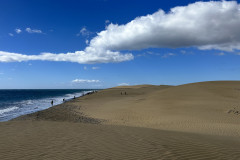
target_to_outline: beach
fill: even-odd
[[[240,81],[211,81],[174,86],[162,85],[158,86],[152,85],[120,86],[103,90],[77,98],[41,111],[19,117],[9,121],[0,123],[0,159],[100,159],[180,159],[184,160],[189,159],[240,159],[240,154],[239,150],[240,144]]]

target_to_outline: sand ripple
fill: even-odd
[[[92,159],[142,159],[146,160],[161,159],[185,160],[190,159],[198,160],[203,159],[240,159],[240,154],[239,149],[240,145],[240,141],[237,139],[221,136],[213,136],[166,131],[142,128],[118,126],[97,125],[76,123],[58,122],[47,122],[41,121],[37,122],[25,121],[19,122],[6,122],[0,124],[2,134],[0,137],[0,159],[5,160],[20,159],[18,160],[37,159]]]

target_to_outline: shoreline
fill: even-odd
[[[14,96],[16,95],[11,96],[6,103],[5,107],[1,108],[0,109],[0,116],[1,114],[0,122],[10,121],[11,120],[20,116],[33,113],[44,110],[57,105],[62,104],[66,102],[74,99],[74,97],[77,98],[85,95],[89,93],[97,91],[97,89],[82,89],[78,91],[78,89],[75,89],[79,92],[73,92],[72,89],[68,89],[64,90],[60,89],[60,92],[56,93],[56,89],[50,89],[44,90],[46,89],[40,90],[34,90],[36,89],[31,90],[27,89],[27,91],[22,92],[22,90],[17,90],[16,94],[19,93],[19,94],[23,94],[22,99],[19,99],[19,96]],[[36,96],[34,95],[36,97],[30,98],[33,96],[29,94],[36,94]],[[14,92],[8,92],[6,94],[10,95]],[[44,96],[39,95],[45,93],[48,95]],[[51,100],[53,103],[53,105],[51,105]],[[2,93],[5,94],[5,92]]]
[[[17,117],[10,120],[8,121],[25,120],[30,120],[28,119],[35,120],[44,120],[61,121],[80,122],[97,124],[101,121],[90,117],[88,117],[81,112],[75,112],[74,110],[78,108],[79,109],[81,108],[79,107],[73,107],[71,104],[73,103],[79,98],[99,92],[96,90],[92,90],[94,91],[86,91],[86,93],[83,93],[83,95],[63,101],[62,103],[55,105],[52,106],[46,109],[45,109],[31,113],[22,115]],[[68,115],[66,116],[63,119],[63,115]]]

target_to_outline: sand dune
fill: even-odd
[[[240,82],[204,82],[200,83],[189,84],[178,86],[155,86],[135,88],[115,88],[102,91],[94,95],[81,99],[81,106],[85,114],[91,117],[101,119],[106,119],[105,124],[113,124],[131,126],[143,127],[168,130],[188,132],[209,134],[218,135],[223,135],[240,136],[240,118],[237,114],[233,114],[238,110],[240,110]],[[127,92],[127,95],[121,95],[121,92]],[[228,113],[232,110],[235,110],[235,112]]]
[[[156,86],[150,85],[128,86],[120,86],[100,91],[93,94],[84,96],[57,106],[52,107],[46,110],[28,115],[22,116],[12,121],[0,123],[1,132],[0,133],[0,159],[112,159],[222,159],[240,159],[240,154],[239,150],[240,144],[240,82],[236,81],[221,81],[219,82],[205,82],[188,84],[177,86]]]

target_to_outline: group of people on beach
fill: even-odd
[[[94,93],[98,91],[92,91],[90,92],[86,93],[88,94],[83,94],[82,96],[88,95]],[[52,99],[51,101],[51,105],[53,106],[53,102],[54,103]],[[63,98],[63,102],[65,102],[65,98]],[[75,97],[74,95],[73,99],[77,98]],[[125,94],[126,96],[126,91]],[[122,94],[122,93],[121,92],[121,94]]]
[[[126,94],[128,93],[124,92],[125,95],[128,95]],[[121,92],[121,95],[123,95],[123,92]]]
[[[51,100],[51,104],[53,107],[53,100]],[[65,102],[65,98],[63,98],[63,102]],[[72,99],[75,99],[75,95],[74,98]]]

